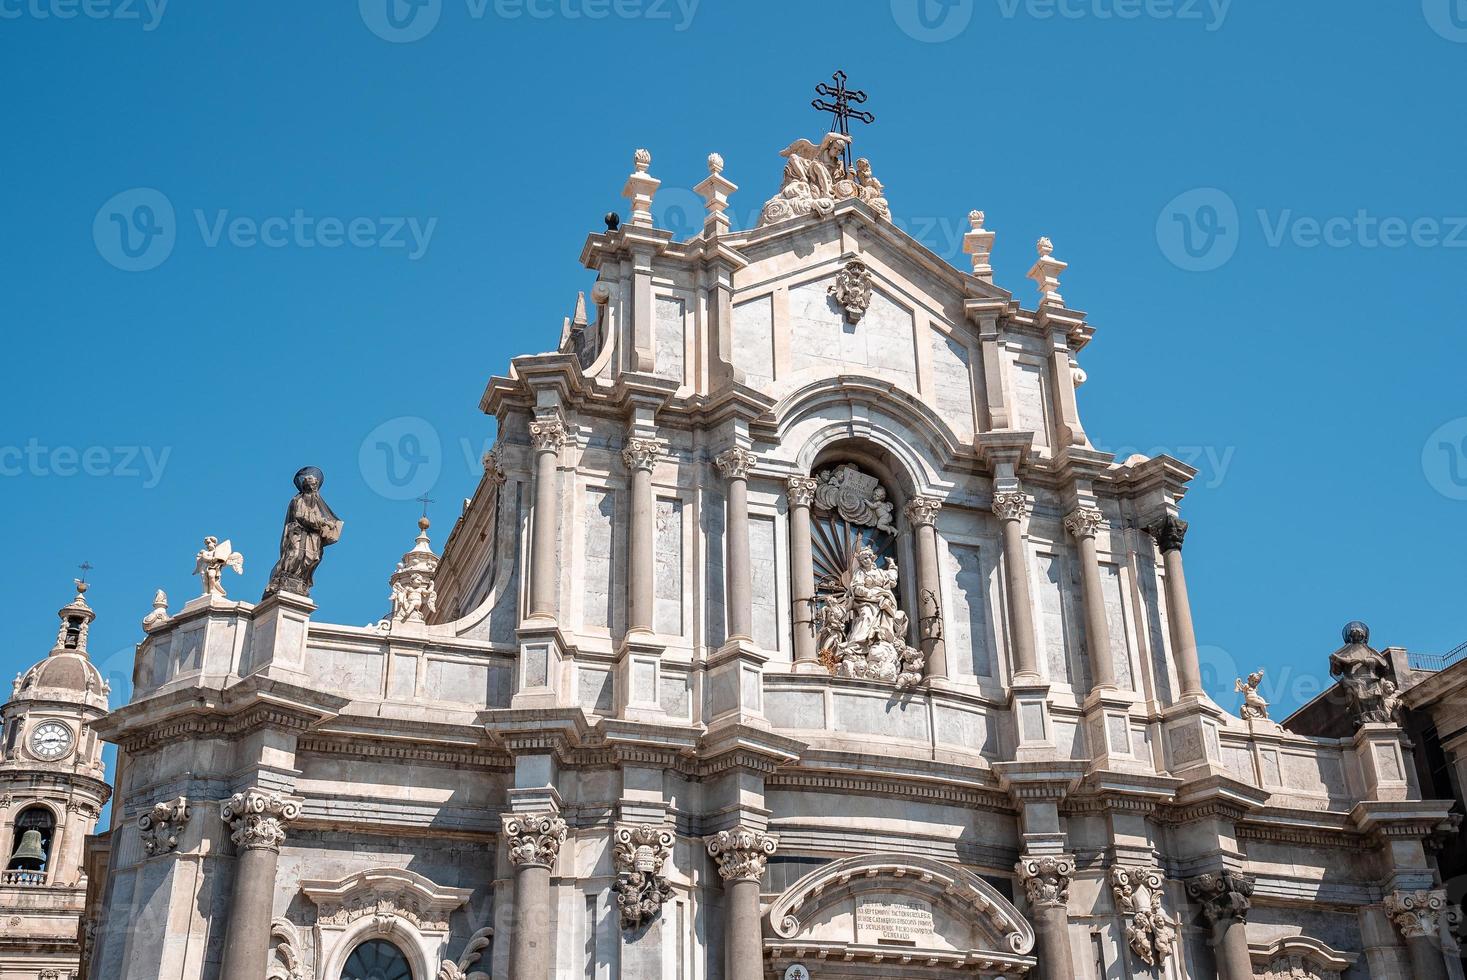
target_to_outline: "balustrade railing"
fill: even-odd
[[[7,886],[44,886],[47,881],[47,872],[40,871],[6,870],[0,873],[0,885]]]

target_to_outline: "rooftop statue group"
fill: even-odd
[[[873,175],[869,161],[860,157],[849,170],[844,157],[852,137],[836,131],[825,135],[818,146],[807,139],[796,140],[780,154],[787,160],[780,193],[766,202],[762,214],[761,225],[815,213],[823,216],[831,213],[838,202],[850,199],[862,200],[880,219],[890,220],[890,211],[884,192],[884,185]]]

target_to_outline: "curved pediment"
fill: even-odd
[[[772,936],[765,946],[778,959],[827,959],[924,964],[945,971],[1027,970],[1035,961],[1030,955],[1036,939],[1032,927],[1009,901],[991,885],[970,871],[920,856],[861,855],[828,863],[802,877],[772,904],[768,913]]]

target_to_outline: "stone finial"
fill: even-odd
[[[742,825],[705,838],[707,851],[717,864],[720,875],[725,882],[746,881],[760,881],[765,870],[768,857],[774,853],[777,847],[777,838],[759,830]]]
[[[732,193],[738,190],[737,186],[723,176],[724,160],[719,153],[711,153],[708,158],[709,175],[694,188],[694,192],[703,196],[707,213],[704,226],[704,237],[711,239],[727,233],[731,227],[729,219],[726,213]]]
[[[1214,924],[1223,919],[1233,919],[1240,923],[1245,922],[1251,907],[1251,898],[1255,885],[1254,879],[1246,874],[1230,870],[1201,874],[1187,882],[1187,894],[1201,904],[1203,915],[1209,923]]]
[[[656,192],[661,182],[648,173],[652,158],[648,150],[638,148],[634,154],[634,171],[628,178],[622,194],[631,201],[631,225],[649,228],[655,226],[651,209]]]
[[[1268,720],[1268,703],[1261,695],[1258,690],[1264,675],[1264,670],[1260,669],[1249,675],[1246,680],[1241,678],[1235,679],[1235,692],[1244,694],[1244,702],[1240,710],[1240,717],[1246,720]]]
[[[277,851],[286,838],[286,826],[301,815],[301,801],[278,793],[257,789],[251,789],[234,795],[221,805],[221,818],[231,827],[231,839],[240,849],[264,849]]]
[[[993,269],[991,265],[991,256],[997,233],[984,229],[985,213],[980,210],[971,210],[968,217],[972,229],[963,236],[963,251],[971,256],[972,275],[987,282],[993,281]]]
[[[565,821],[552,812],[529,814],[512,814],[503,816],[503,830],[510,862],[518,866],[553,868],[568,831]]]
[[[1163,872],[1156,867],[1130,867],[1116,865],[1111,868],[1111,884],[1117,911],[1127,917],[1126,936],[1131,950],[1150,967],[1161,966],[1173,951],[1177,937],[1176,929],[1163,910],[1162,901],[1165,879]]]
[[[614,886],[623,929],[636,929],[657,917],[666,901],[672,897],[673,891],[663,871],[663,866],[671,855],[676,836],[664,827],[637,824],[620,826],[615,831],[612,857],[617,879]]]
[[[1035,282],[1041,297],[1040,308],[1051,307],[1064,308],[1065,304],[1060,291],[1060,274],[1067,268],[1067,264],[1053,257],[1053,245],[1049,238],[1041,236],[1036,245],[1038,259],[1028,274],[1028,278]]]
[[[435,577],[440,557],[433,552],[428,534],[431,523],[425,514],[418,522],[419,533],[412,548],[403,557],[390,579],[392,612],[391,623],[425,623],[436,611],[436,592]]]
[[[227,595],[222,583],[222,572],[226,567],[238,574],[243,575],[244,556],[233,549],[231,542],[227,539],[221,541],[213,535],[204,537],[202,550],[197,553],[195,567],[193,574],[201,577],[204,596],[216,595],[223,599]]]
[[[1074,873],[1074,861],[1067,856],[1037,856],[1023,858],[1016,864],[1016,871],[1024,885],[1029,904],[1035,908],[1067,906],[1069,889]]]
[[[171,617],[168,610],[169,601],[166,592],[159,588],[155,593],[152,603],[153,609],[142,619],[142,627],[145,632],[151,632],[160,628],[170,621]]]
[[[191,809],[188,798],[181,796],[171,800],[158,803],[139,817],[137,823],[145,852],[150,857],[170,853],[177,849],[180,835],[191,814]]]
[[[1424,937],[1435,938],[1439,935],[1440,919],[1446,908],[1446,894],[1443,890],[1396,891],[1386,897],[1384,904],[1387,917],[1406,940]]]

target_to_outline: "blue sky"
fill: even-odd
[[[1201,470],[1185,508],[1191,599],[1215,697],[1233,707],[1232,677],[1265,666],[1265,692],[1282,712],[1317,692],[1344,621],[1366,619],[1377,643],[1439,653],[1467,638],[1460,600],[1467,543],[1467,408],[1462,397],[1467,148],[1459,101],[1467,68],[1467,3],[1173,0],[884,0],[859,4],[692,0],[462,0],[191,4],[136,0],[0,0],[0,79],[7,94],[0,162],[0,314],[9,362],[0,445],[6,562],[0,667],[9,677],[46,653],[78,563],[92,562],[93,653],[124,697],[139,620],[159,586],[180,603],[196,592],[191,559],[205,533],[231,538],[248,560],[231,594],[256,599],[270,568],[293,471],[309,462],[326,470],[325,496],[347,525],[318,578],[319,617],[363,624],[383,613],[392,564],[411,545],[419,492],[430,492],[440,544],[494,434],[475,406],[486,380],[515,354],[549,349],[588,274],[576,262],[584,236],[614,207],[636,146],[652,149],[664,224],[690,229],[680,211],[712,150],[725,156],[741,225],[778,184],[780,147],[826,128],[808,104],[815,84],[844,67],[878,119],[857,134],[902,224],[957,264],[967,210],[981,206],[997,234],[997,280],[1032,303],[1026,272],[1042,233],[1070,265],[1062,291],[1099,329],[1083,360],[1082,416],[1096,445],[1121,455],[1167,451]],[[428,462],[389,470],[380,443]]]

